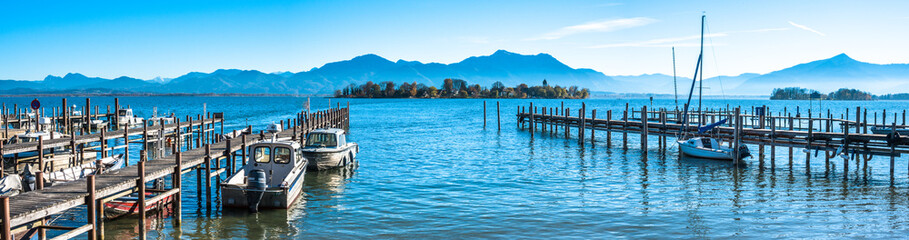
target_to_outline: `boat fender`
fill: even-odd
[[[248,206],[251,213],[255,213],[258,212],[258,206],[261,201],[265,191],[267,187],[265,170],[257,169],[250,172],[248,179],[247,190],[245,192],[247,199]]]
[[[888,146],[892,146],[896,145],[900,137],[900,136],[899,132],[894,132],[892,133],[888,133],[887,136],[886,141],[888,144]]]

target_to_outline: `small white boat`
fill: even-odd
[[[309,168],[312,170],[323,170],[338,167],[347,166],[354,163],[359,149],[357,143],[347,142],[344,129],[332,128],[317,129],[307,135],[306,141],[306,145],[302,150],[303,154],[310,162]]]
[[[262,208],[271,208],[284,209],[289,208],[302,192],[303,181],[308,163],[307,159],[303,157],[299,143],[294,141],[280,141],[273,139],[252,144],[248,148],[250,161],[230,177],[220,184],[223,207],[247,208],[251,212],[257,212]],[[270,132],[276,133],[278,128],[270,127]]]
[[[119,109],[117,113],[117,124],[121,126],[125,124],[129,126],[133,126],[141,124],[143,124],[143,119],[133,114],[133,110],[128,108],[124,108],[126,109]]]
[[[27,131],[24,133],[15,135],[6,141],[6,145],[13,144],[33,142],[37,142],[40,136],[45,141],[52,139],[63,138],[69,137],[66,135],[58,132],[36,131]]]
[[[705,137],[696,137],[685,140],[678,140],[680,152],[685,155],[699,158],[703,158],[723,160],[735,160],[733,148],[722,146],[716,139]],[[749,149],[741,145],[739,153],[739,159],[751,156]]]
[[[15,196],[19,194],[23,190],[20,176],[17,174],[8,174],[1,179],[0,180],[0,196]]]
[[[45,186],[51,186],[56,183],[61,182],[67,182],[74,181],[95,173],[97,169],[94,161],[90,161],[83,164],[53,172],[44,174]],[[125,158],[123,158],[123,154],[119,154],[101,159],[101,162],[104,166],[103,171],[111,171],[121,169],[125,164]],[[32,165],[26,165],[22,173],[22,183],[25,187],[25,191],[30,191],[35,189],[36,175],[37,170],[33,169]]]

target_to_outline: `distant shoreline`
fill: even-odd
[[[139,97],[179,96],[204,97],[331,97],[327,94],[253,94],[231,93],[36,93],[32,94],[0,94],[0,97],[108,97],[112,96]]]

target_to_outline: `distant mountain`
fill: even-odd
[[[113,79],[89,77],[76,73],[67,74],[63,77],[53,76],[37,81],[0,80],[0,94],[20,94],[32,92],[58,92],[62,91],[89,92],[178,93],[304,94],[327,94],[351,84],[359,85],[369,81],[376,83],[391,81],[397,84],[404,82],[414,82],[440,87],[445,78],[457,78],[488,87],[498,80],[510,87],[524,82],[531,85],[541,84],[544,78],[552,85],[587,87],[596,92],[674,94],[673,86],[677,88],[679,95],[685,96],[691,88],[691,78],[678,76],[674,86],[672,76],[661,74],[648,74],[632,76],[609,76],[591,69],[573,68],[564,64],[549,54],[524,55],[501,50],[490,55],[469,57],[457,63],[447,64],[400,60],[391,61],[374,54],[367,54],[343,61],[329,63],[308,71],[264,73],[256,70],[221,69],[210,73],[192,72],[173,79],[158,78],[147,80],[124,77]],[[802,64],[763,75],[750,73],[733,76],[719,76],[704,80],[704,95],[769,95],[774,88],[801,87],[830,92],[843,87],[856,88],[874,93],[909,92],[909,64],[874,64],[857,61],[843,54],[831,58]]]
[[[875,93],[886,93],[905,92],[909,91],[907,87],[909,83],[909,64],[874,64],[857,61],[844,54],[840,54],[831,58],[810,62],[751,78],[735,88],[735,92],[743,94],[769,94],[773,88],[798,87],[813,89],[823,92],[831,92],[841,88],[854,88]]]

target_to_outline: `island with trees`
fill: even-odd
[[[551,87],[544,78],[542,86],[529,86],[523,83],[513,87],[506,87],[502,82],[495,82],[489,89],[478,84],[468,84],[466,80],[449,78],[444,80],[441,89],[434,86],[427,86],[417,82],[409,83],[405,82],[396,86],[395,82],[387,81],[376,84],[371,81],[358,86],[354,84],[334,92],[334,97],[351,98],[535,98],[558,99],[587,99],[590,93],[589,89],[575,86],[563,87],[557,85]]]
[[[789,87],[785,88],[780,88],[774,89],[772,94],[770,97],[771,100],[873,100],[879,98],[870,93],[855,89],[842,88],[836,91],[826,94],[820,93],[819,91],[795,87]]]

